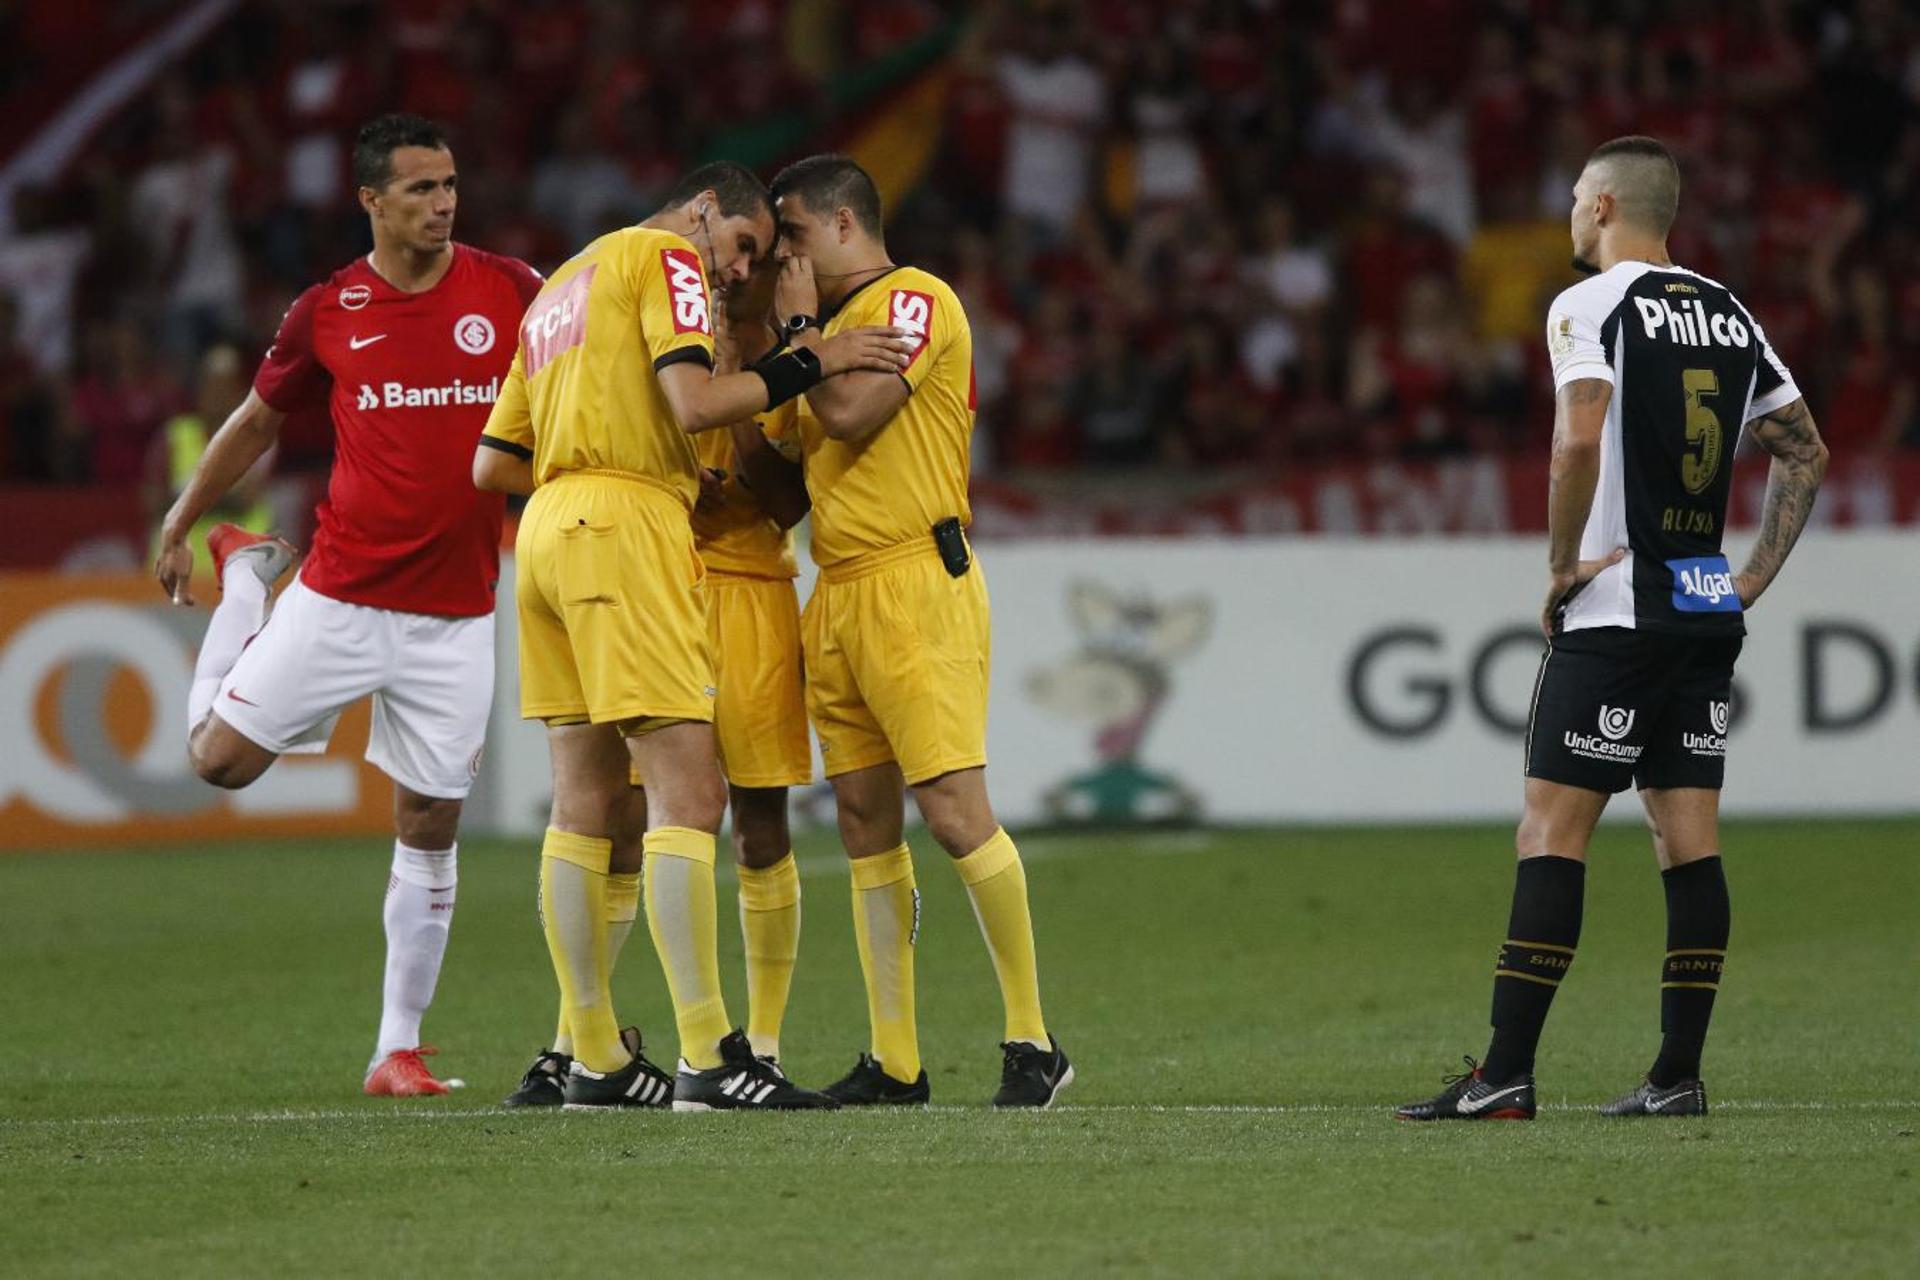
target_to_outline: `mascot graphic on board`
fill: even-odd
[[[1208,598],[1193,595],[1163,604],[1145,596],[1123,596],[1096,582],[1078,581],[1068,589],[1068,608],[1082,646],[1066,659],[1029,671],[1025,683],[1028,698],[1043,708],[1091,726],[1096,767],[1056,783],[1043,797],[1049,821],[1066,826],[1184,825],[1200,818],[1200,797],[1180,779],[1149,769],[1140,761],[1144,742],[1171,690],[1170,668],[1202,648],[1211,631],[1214,610]]]

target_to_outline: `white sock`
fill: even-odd
[[[221,598],[210,619],[199,650],[189,695],[187,728],[189,735],[206,719],[213,706],[221,682],[237,662],[249,639],[263,627],[269,610],[269,591],[243,555],[237,554],[228,559],[221,585]]]
[[[457,882],[457,845],[441,852],[412,849],[397,841],[383,915],[387,945],[382,1014],[374,1063],[396,1050],[419,1047],[421,1019],[432,1001],[449,935]]]

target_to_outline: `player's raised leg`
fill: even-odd
[[[801,885],[790,841],[786,787],[753,788],[729,787],[733,842],[739,880],[739,908],[746,964],[749,1006],[747,1032],[756,1055],[777,1065],[780,1053],[780,1037],[797,958],[801,924]]]
[[[982,766],[952,771],[914,785],[913,792],[930,832],[948,853],[965,884],[995,968],[1004,1003],[1003,1081],[993,1101],[996,1106],[1048,1107],[1074,1077],[1073,1068],[1046,1027],[1041,1008],[1033,928],[1030,915],[1026,877],[1017,847],[992,812]]]
[[[259,777],[276,760],[276,754],[245,736],[215,714],[220,688],[250,642],[265,626],[271,607],[272,588],[299,557],[296,548],[282,539],[250,533],[230,524],[220,524],[209,532],[208,541],[221,594],[202,640],[189,693],[187,723],[190,756],[198,775],[212,784],[228,788],[244,787]]]
[[[190,738],[213,709],[220,684],[253,636],[266,624],[273,586],[298,558],[297,549],[283,539],[249,532],[231,524],[219,524],[209,531],[207,539],[220,589],[220,599],[211,616],[199,650],[189,693],[187,727]]]
[[[1701,1059],[1730,937],[1730,902],[1720,851],[1718,827],[1719,790],[1712,788],[1648,788],[1641,792],[1662,877],[1667,909],[1666,954],[1662,964],[1660,994],[1662,1041],[1657,1058],[1640,1085],[1599,1110],[1610,1117],[1702,1115],[1707,1112],[1707,1096],[1701,1080]]]
[[[930,1101],[929,1081],[921,1063],[916,1029],[914,955],[918,934],[920,903],[910,851],[904,839],[905,783],[898,766],[890,761],[833,776],[839,832],[851,862],[852,906],[857,946],[869,1006],[870,1046],[848,1074],[825,1091],[847,1105],[914,1105]]]

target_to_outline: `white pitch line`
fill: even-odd
[[[334,1121],[398,1121],[523,1118],[535,1113],[494,1108],[442,1109],[426,1107],[406,1110],[347,1109],[292,1110],[244,1113],[210,1113],[173,1116],[112,1116],[0,1120],[0,1134],[8,1130],[222,1124],[308,1123]],[[1063,1114],[1228,1115],[1389,1115],[1391,1106],[1360,1104],[1064,1104],[1051,1110]],[[1712,1104],[1715,1113],[1866,1112],[1920,1110],[1920,1098],[1873,1101],[1823,1101],[1733,1100]],[[938,1105],[924,1108],[922,1112],[945,1115],[988,1114],[987,1107]],[[1541,1106],[1542,1112],[1575,1114],[1590,1111],[1594,1104],[1553,1103]]]

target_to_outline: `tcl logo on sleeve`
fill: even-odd
[[[908,331],[914,349],[908,361],[908,367],[918,360],[925,347],[931,324],[934,302],[931,295],[920,291],[899,289],[891,291],[888,322],[895,327]]]
[[[712,331],[706,288],[698,256],[690,250],[667,248],[660,251],[668,287],[676,333],[698,332],[710,335]]]
[[[520,337],[524,377],[531,378],[558,356],[584,343],[592,282],[598,267],[590,265],[543,298],[537,299],[522,321]]]

